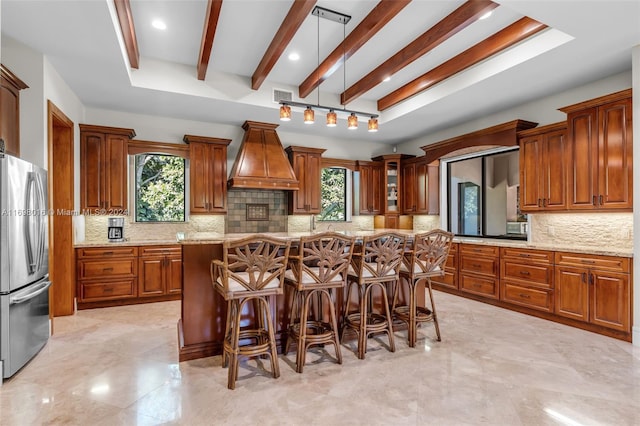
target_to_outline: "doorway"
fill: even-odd
[[[74,315],[75,281],[75,253],[73,245],[74,183],[74,124],[57,106],[48,100],[48,168],[49,174],[48,187],[50,213],[49,218],[49,268],[52,284],[50,296],[50,316]]]

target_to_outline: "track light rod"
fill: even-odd
[[[340,112],[351,114],[355,114],[361,116],[367,116],[373,118],[378,118],[380,114],[351,110],[343,108],[339,108],[300,102],[284,100],[280,100],[278,104],[285,106],[292,106],[296,107],[307,108],[307,107],[329,111]]]

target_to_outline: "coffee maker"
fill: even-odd
[[[111,242],[124,242],[124,218],[108,218],[108,240]]]

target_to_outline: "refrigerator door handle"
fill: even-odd
[[[36,262],[32,238],[32,225],[33,217],[31,214],[33,207],[33,192],[35,184],[35,180],[33,172],[28,173],[25,197],[25,209],[26,207],[24,222],[24,233],[27,255],[27,265],[29,274],[33,274],[36,270]]]
[[[38,285],[35,289],[26,294],[22,294],[19,292],[12,297],[11,297],[9,301],[9,305],[14,305],[26,302],[27,301],[36,297],[42,293],[48,290],[52,283],[47,280]]]
[[[44,201],[44,190],[41,178],[38,174],[35,174],[36,204],[35,208],[37,209],[34,213],[33,217],[37,225],[36,227],[37,231],[36,235],[37,239],[37,247],[36,270],[37,271],[41,269],[43,265],[42,264],[44,258],[45,244],[46,221]]]

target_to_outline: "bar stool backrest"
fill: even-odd
[[[414,238],[413,247],[412,251],[403,257],[403,270],[411,271],[413,275],[426,274],[432,275],[440,273],[444,273],[444,267],[452,244],[453,234],[440,229],[436,229],[425,233],[416,234]]]
[[[372,236],[367,236],[363,238],[361,255],[353,257],[353,266],[361,280],[368,281],[380,281],[397,280],[399,269],[405,249],[405,236],[391,232]]]
[[[289,263],[291,272],[287,271],[287,276],[296,282],[299,290],[315,286],[320,287],[331,287],[344,286],[346,281],[346,273],[352,257],[354,238],[333,232],[327,232],[301,238],[297,256],[292,256]]]
[[[257,294],[282,294],[284,278],[290,247],[290,241],[259,234],[257,234],[238,240],[228,240],[223,243],[223,261],[213,260],[211,266],[212,281],[220,286],[225,299],[229,299],[246,296],[247,292],[252,292]]]

